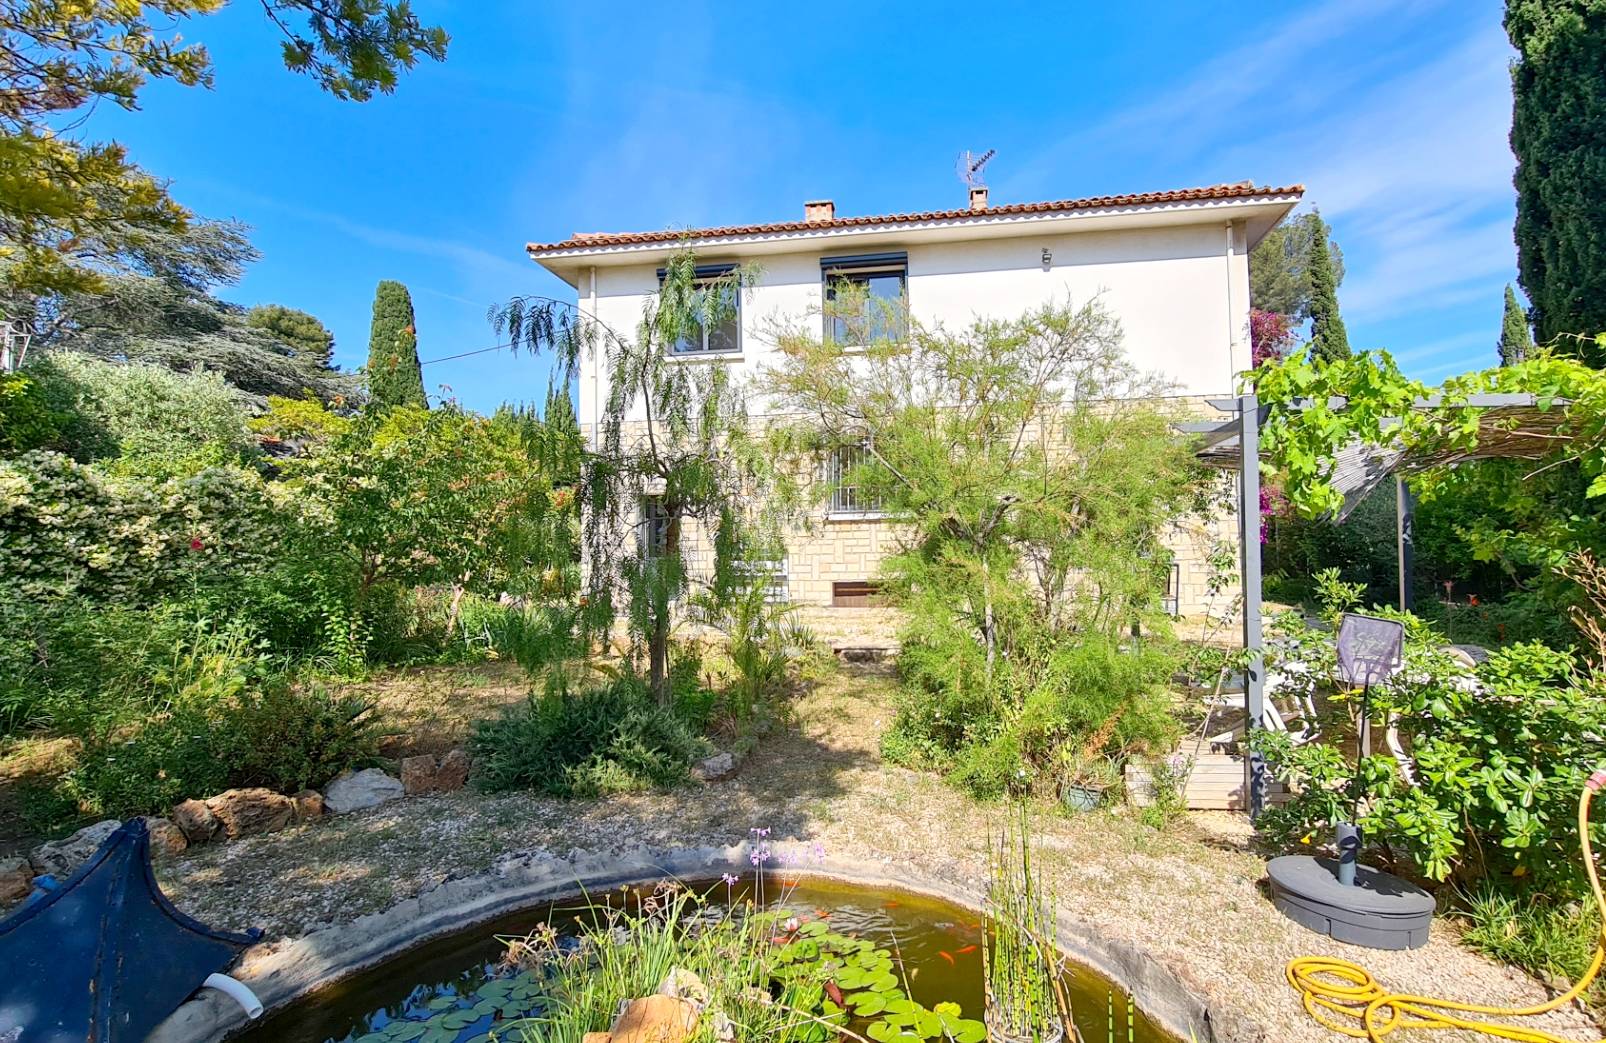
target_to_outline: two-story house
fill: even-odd
[[[916,321],[963,327],[979,316],[1012,318],[1051,301],[1085,301],[1094,296],[1122,322],[1125,352],[1138,368],[1167,375],[1179,394],[1197,401],[1232,394],[1236,375],[1250,367],[1248,252],[1300,201],[1302,187],[1261,188],[1247,182],[1202,188],[1071,200],[991,205],[985,188],[973,188],[964,209],[874,216],[838,216],[831,201],[805,202],[801,220],[689,230],[575,234],[560,242],[529,245],[530,256],[577,291],[580,311],[618,331],[634,330],[646,297],[658,291],[662,266],[676,252],[690,248],[702,264],[755,264],[762,274],[743,293],[731,321],[674,350],[689,364],[721,364],[755,372],[775,357],[764,333],[775,316],[800,318],[821,311],[822,301],[842,279],[859,284],[872,296],[898,301]],[[870,505],[838,487],[823,522],[790,538],[776,591],[804,606],[858,607],[868,602],[878,563],[894,537]],[[1176,557],[1171,594],[1179,615],[1200,611],[1205,594],[1204,539],[1179,530],[1170,541]],[[596,357],[581,360],[578,416],[583,429],[593,433],[608,392],[605,368]],[[1236,519],[1225,517],[1210,535],[1231,538]]]

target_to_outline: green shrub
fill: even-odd
[[[297,685],[281,680],[242,694],[218,716],[226,734],[221,745],[230,752],[229,782],[233,786],[262,786],[289,794],[310,787],[320,787],[344,770],[372,763],[378,757],[379,724],[372,714],[373,705],[356,696],[334,694],[318,684]]]
[[[1585,779],[1606,759],[1606,705],[1598,679],[1580,672],[1575,656],[1534,643],[1497,650],[1471,677],[1440,651],[1444,639],[1417,619],[1377,608],[1406,622],[1405,666],[1369,693],[1375,735],[1393,722],[1409,751],[1410,779],[1395,758],[1382,750],[1356,762],[1335,745],[1349,732],[1352,700],[1336,681],[1332,631],[1313,628],[1292,615],[1275,621],[1278,644],[1308,666],[1305,684],[1312,698],[1332,700],[1322,716],[1322,741],[1296,743],[1285,732],[1259,731],[1256,738],[1280,777],[1297,785],[1292,800],[1263,814],[1259,828],[1275,842],[1288,845],[1312,833],[1324,837],[1337,820],[1355,818],[1368,842],[1388,851],[1409,870],[1437,880],[1453,878],[1468,884],[1486,880],[1511,891],[1530,889],[1560,901],[1584,893],[1576,830],[1576,804]]]
[[[79,596],[144,605],[164,593],[193,591],[197,585],[237,583],[244,577],[265,572],[283,544],[287,517],[295,512],[252,471],[218,467],[158,482],[109,476],[58,453],[38,451],[0,462],[0,557],[7,563],[0,575],[0,595],[34,602]]]
[[[66,791],[97,816],[123,816],[161,812],[186,798],[204,798],[228,788],[228,763],[217,756],[223,742],[218,719],[204,707],[183,704],[154,715],[136,727],[91,736],[85,740],[77,765],[64,780]]]
[[[528,788],[559,795],[581,795],[672,787],[687,780],[690,762],[705,750],[707,744],[685,722],[651,698],[643,681],[627,676],[608,685],[577,693],[555,692],[537,696],[491,720],[479,722],[471,741],[479,785],[490,791]]]
[[[1179,662],[1171,644],[1133,640],[1124,643],[1100,634],[1086,632],[1028,659],[1028,663],[996,663],[990,684],[980,651],[972,640],[922,641],[904,647],[900,665],[905,682],[892,728],[883,739],[883,752],[905,763],[946,769],[952,782],[982,798],[1105,781],[1112,767],[1134,753],[1168,750],[1178,735],[1166,684]]]
[[[76,455],[107,457],[109,469],[152,478],[183,476],[211,467],[251,462],[260,454],[248,426],[245,405],[240,395],[221,375],[205,371],[184,374],[162,366],[140,363],[115,363],[67,352],[55,352],[37,364],[59,388],[70,388],[70,402],[64,404],[82,425],[101,434],[103,441]]]
[[[318,686],[298,687],[281,674],[247,689],[244,675],[219,660],[208,665],[204,678],[179,693],[168,706],[135,723],[88,735],[77,765],[65,780],[67,791],[95,814],[118,816],[162,812],[183,799],[208,797],[227,788],[260,786],[286,793],[321,785],[344,770],[371,762],[377,757],[378,728],[369,716],[371,707],[357,698],[336,696]]]

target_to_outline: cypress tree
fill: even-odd
[[[375,407],[386,408],[401,405],[427,406],[427,402],[418,354],[414,310],[409,292],[403,283],[385,279],[378,284],[374,301],[367,372],[371,402]]]
[[[1504,26],[1519,58],[1512,64],[1513,118],[1510,141],[1518,162],[1514,180],[1517,191],[1516,241],[1518,248],[1519,280],[1531,304],[1535,340],[1546,345],[1565,333],[1592,336],[1606,330],[1606,139],[1606,3],[1601,0],[1507,0]],[[1588,358],[1587,345],[1567,337],[1556,349]]]
[[[1333,361],[1350,357],[1352,353],[1336,296],[1336,283],[1326,236],[1316,236],[1311,243],[1309,260],[1310,290],[1311,294],[1309,309],[1312,322],[1311,357]]]
[[[1517,300],[1512,286],[1508,284],[1505,290],[1504,312],[1501,335],[1498,348],[1501,365],[1512,365],[1525,359],[1532,350],[1533,343],[1529,333],[1526,317]]]

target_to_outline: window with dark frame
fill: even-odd
[[[865,515],[879,513],[882,508],[881,501],[867,490],[849,481],[855,468],[862,466],[869,458],[868,448],[862,444],[836,447],[827,457],[825,463],[825,479],[830,487],[829,513],[833,515]]]
[[[861,347],[868,343],[880,340],[902,341],[907,330],[907,256],[904,252],[847,257],[822,258],[821,265],[825,299],[828,303],[836,301],[840,292],[850,286],[866,297],[866,312],[861,325],[842,315],[827,314],[825,335],[832,344]]]
[[[723,320],[716,324],[695,321],[693,329],[671,346],[671,354],[676,355],[732,354],[741,351],[741,296],[736,287],[726,284],[719,294],[711,296],[709,311],[725,312]],[[707,265],[696,267],[697,286],[704,289],[735,270],[735,265]],[[660,286],[667,274],[667,269],[658,269]]]
[[[668,538],[669,516],[660,497],[648,496],[641,500],[641,520],[638,536],[643,556],[650,558],[661,558],[668,554]]]

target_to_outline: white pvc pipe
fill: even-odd
[[[204,980],[203,987],[213,988],[227,995],[241,1006],[250,1020],[255,1020],[262,1015],[264,1008],[258,997],[243,983],[225,974],[213,973]]]

